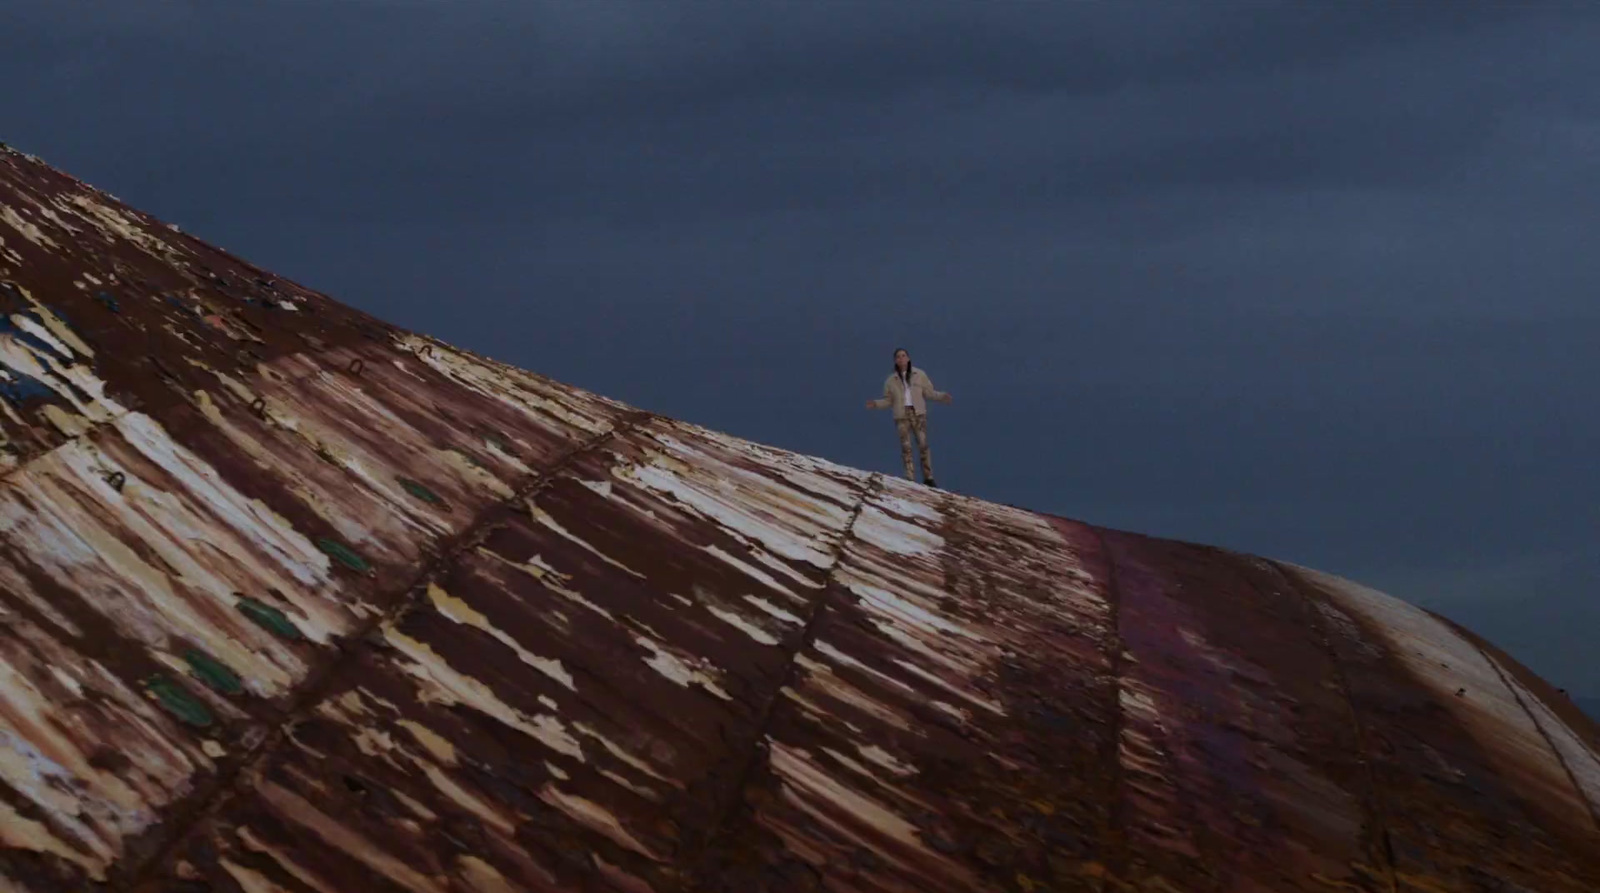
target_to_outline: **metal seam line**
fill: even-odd
[[[1585,804],[1597,831],[1600,831],[1600,811],[1579,782],[1574,772],[1544,726],[1533,713],[1521,695],[1511,683],[1497,661],[1476,643],[1468,640],[1463,636],[1463,641],[1468,641],[1491,666],[1503,684],[1516,700],[1519,706],[1528,717],[1538,731],[1557,761],[1562,767],[1579,800]]]
[[[844,560],[846,547],[869,499],[882,489],[881,476],[875,474],[867,487],[863,489],[855,507],[833,550],[836,559],[825,580],[825,584],[795,645],[787,654],[784,669],[757,725],[748,755],[735,776],[735,783],[726,802],[717,810],[716,817],[708,826],[688,860],[691,872],[696,870],[696,863],[703,859],[723,832],[729,819],[736,809],[748,780],[759,763],[765,739],[778,705],[783,699],[783,690],[794,682],[798,669],[798,657],[815,641],[820,621],[834,601],[833,597],[838,585],[836,575]]]
[[[1340,693],[1348,709],[1351,721],[1356,731],[1362,762],[1368,781],[1368,807],[1374,815],[1382,841],[1381,854],[1384,860],[1391,893],[1398,893],[1397,873],[1392,850],[1386,804],[1373,764],[1374,760],[1366,728],[1351,693],[1343,666],[1328,634],[1315,601],[1304,589],[1296,578],[1277,562],[1263,559],[1304,603],[1309,613],[1309,624],[1329,658]]]
[[[1115,877],[1125,876],[1130,858],[1126,840],[1128,818],[1123,807],[1126,782],[1122,764],[1122,749],[1126,718],[1122,703],[1125,644],[1121,632],[1122,597],[1116,563],[1103,530],[1099,527],[1089,526],[1099,544],[1107,572],[1106,593],[1111,606],[1110,629],[1112,634],[1111,673],[1113,693],[1112,702],[1113,714],[1107,773],[1111,779],[1111,796],[1107,811],[1107,823],[1102,832],[1102,856],[1107,864],[1108,873]],[[1115,853],[1115,863],[1105,855]]]
[[[160,866],[195,828],[234,790],[250,769],[267,761],[287,737],[289,728],[321,698],[340,675],[335,671],[361,654],[359,647],[343,648],[320,668],[308,673],[302,686],[296,691],[283,719],[233,767],[213,782],[210,791],[169,819],[166,824],[174,829],[158,848],[130,866],[122,882],[113,884],[112,889],[135,890]],[[439,554],[402,588],[391,606],[342,641],[359,644],[384,623],[405,612],[425,588],[423,584],[445,569],[488,531],[488,521],[502,511],[540,491],[569,464],[621,436],[627,435],[654,416],[639,410],[628,414],[609,430],[588,439],[565,452],[544,468],[533,472],[510,497],[483,508],[449,548]]]

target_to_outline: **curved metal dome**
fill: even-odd
[[[1124,533],[923,489],[660,418],[389,326],[227,255],[28,157],[0,151],[0,848],[0,889],[417,893],[758,891],[1507,891],[1600,891],[1600,762],[1596,731],[1564,698],[1490,645],[1434,616],[1357,585],[1273,561]]]

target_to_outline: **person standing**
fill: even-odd
[[[915,438],[924,482],[928,487],[937,488],[928,440],[927,425],[927,400],[948,404],[952,402],[951,395],[935,390],[929,377],[922,369],[914,367],[907,351],[901,347],[894,352],[894,368],[884,383],[883,398],[867,401],[868,409],[892,409],[899,437],[905,476],[909,480],[916,481],[913,459],[912,439]]]

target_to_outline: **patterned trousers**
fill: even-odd
[[[907,479],[915,481],[916,477],[913,462],[913,450],[912,439],[914,435],[920,454],[920,461],[924,481],[934,478],[931,453],[928,441],[926,416],[909,410],[904,418],[896,419],[896,425],[900,442],[905,475]]]

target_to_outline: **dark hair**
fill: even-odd
[[[892,356],[897,358],[900,352],[906,352],[908,355],[908,360],[906,368],[902,375],[897,367],[894,368],[895,374],[899,375],[904,383],[909,384],[910,379],[912,372],[912,364],[909,357],[909,351],[904,348],[896,348]]]

